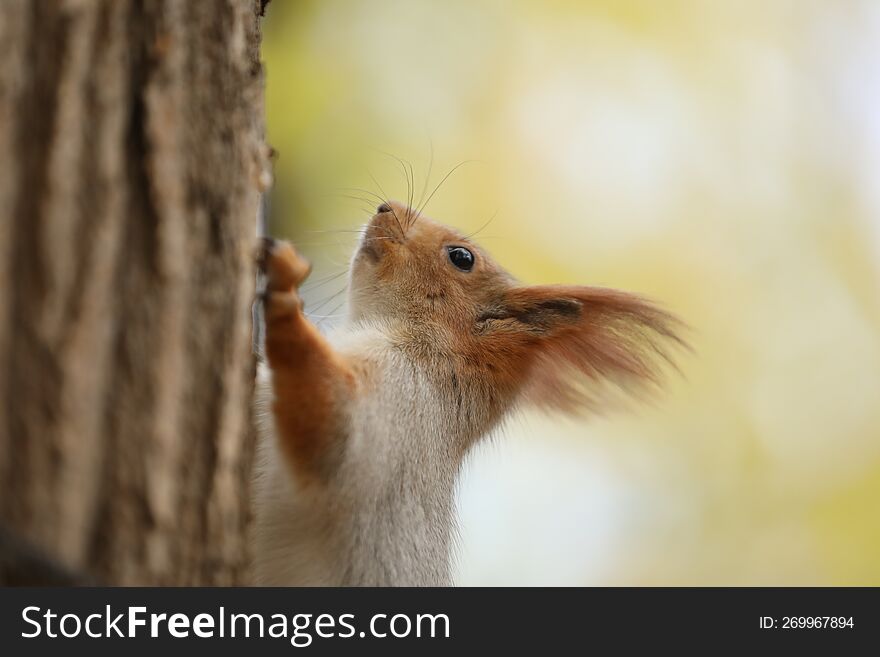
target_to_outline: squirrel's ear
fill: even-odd
[[[663,361],[671,364],[670,347],[685,344],[679,336],[682,326],[675,318],[644,299],[618,290],[588,287],[550,286],[530,286],[509,289],[477,319],[477,329],[483,344],[501,370],[513,378],[515,387],[523,392],[527,400],[545,408],[571,411],[595,406],[597,383],[608,382],[627,389],[641,383],[657,383]]]

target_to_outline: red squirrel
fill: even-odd
[[[558,285],[522,286],[472,240],[400,203],[384,202],[368,222],[350,267],[350,318],[336,334],[325,338],[305,316],[298,290],[311,268],[290,243],[266,239],[259,260],[268,281],[264,298],[266,367],[261,370],[255,399],[261,428],[255,467],[253,553],[255,583],[267,585],[450,585],[450,554],[455,532],[454,487],[467,451],[517,409],[535,407],[572,413],[602,403],[595,390],[603,381],[628,391],[640,383],[655,382],[680,337],[680,323],[671,315],[638,296],[612,289]]]

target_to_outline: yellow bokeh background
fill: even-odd
[[[689,323],[694,354],[681,357],[682,372],[654,404],[584,422],[533,416],[520,418],[468,460],[458,495],[461,523],[456,565],[458,584],[880,585],[880,2],[536,1],[274,0],[264,22],[269,142],[278,150],[270,214],[273,233],[294,239],[317,266],[306,302],[321,327],[342,321],[346,265],[359,228],[375,203],[370,193],[406,200],[409,188],[397,157],[412,165],[414,197],[426,196],[451,168],[466,160],[433,195],[425,214],[472,232],[508,270],[524,281],[578,283],[622,287],[654,298]]]

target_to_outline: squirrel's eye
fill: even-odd
[[[463,271],[469,271],[473,268],[475,261],[473,253],[469,250],[463,247],[448,247],[448,251],[449,259],[455,267]]]

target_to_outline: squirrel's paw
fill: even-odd
[[[296,251],[291,243],[266,237],[262,239],[259,251],[258,262],[260,269],[266,276],[266,286],[268,291],[295,291],[307,277],[311,271],[311,264]]]
[[[263,238],[260,245],[258,257],[258,266],[266,277],[266,287],[263,299],[267,317],[286,315],[299,310],[303,305],[298,293],[298,288],[311,272],[311,264],[301,256],[289,242]]]

